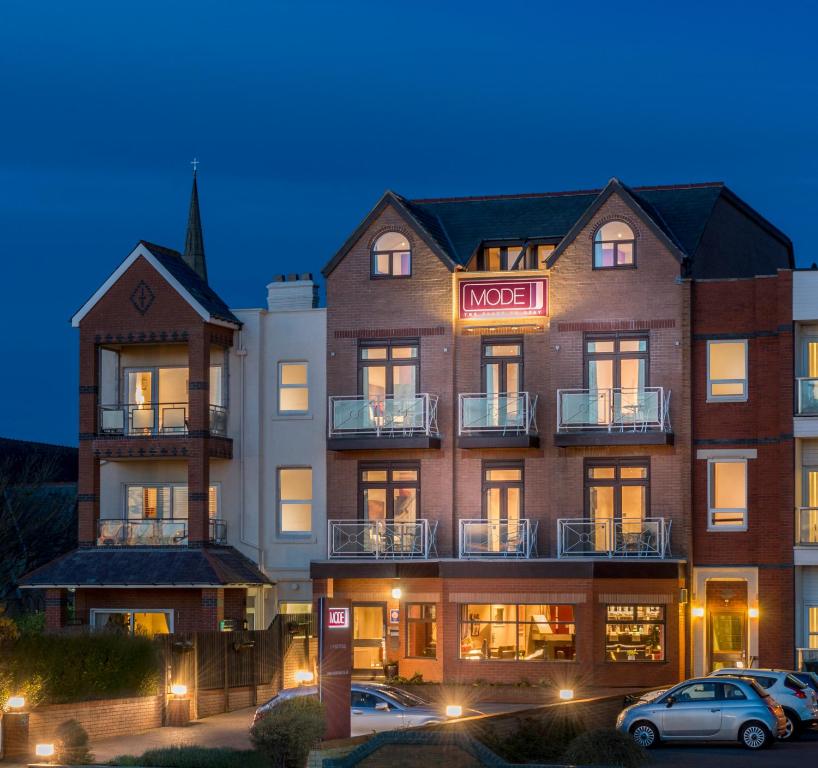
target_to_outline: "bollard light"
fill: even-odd
[[[299,670],[295,672],[294,677],[295,681],[300,685],[313,682],[314,678],[314,673],[308,670]]]
[[[180,698],[186,696],[188,691],[186,684],[176,683],[171,686],[171,693],[175,696]]]
[[[573,689],[559,689],[559,698],[562,700],[572,700],[574,697],[574,693]]]
[[[55,752],[55,747],[53,743],[38,743],[35,747],[35,755],[38,757],[50,758],[54,756]]]
[[[445,713],[447,717],[458,717],[462,716],[462,706],[453,704],[451,704],[446,706]]]
[[[7,709],[12,710],[19,710],[25,708],[25,698],[22,696],[16,695],[18,696],[12,696],[7,700],[6,705]]]

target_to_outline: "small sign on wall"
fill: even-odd
[[[389,624],[399,624],[399,609],[395,608],[389,609]]]
[[[328,609],[328,621],[327,625],[329,629],[345,629],[349,627],[349,608],[344,608],[332,607]]]

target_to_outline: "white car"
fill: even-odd
[[[803,728],[818,722],[818,701],[814,690],[788,672],[768,669],[746,668],[722,668],[711,673],[710,676],[721,676],[742,677],[754,680],[774,698],[782,706],[787,722],[786,734],[781,738],[785,740],[794,740],[798,738]]]

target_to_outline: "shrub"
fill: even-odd
[[[310,749],[317,745],[324,733],[325,722],[323,705],[314,697],[297,697],[283,702],[272,709],[268,715],[254,725],[251,731],[251,739],[254,745],[269,761],[274,768],[304,768]]]
[[[72,719],[64,722],[58,727],[56,735],[56,752],[61,763],[73,765],[88,764],[93,763],[93,756],[90,752],[88,746],[89,737],[86,731],[77,721]]]
[[[44,612],[27,612],[15,618],[15,622],[21,635],[43,634],[45,627],[45,616]]]
[[[578,765],[596,765],[615,766],[619,768],[637,768],[647,763],[648,758],[645,750],[634,742],[629,736],[610,729],[597,729],[579,735],[570,743],[564,753],[563,758],[566,762]]]
[[[557,762],[562,756],[569,743],[583,731],[581,722],[575,717],[562,712],[558,712],[547,718],[537,718],[529,717],[517,721],[517,727],[513,732],[501,735],[490,726],[477,735],[493,751],[508,761],[517,763],[534,762]]]
[[[146,751],[142,756],[123,755],[109,761],[112,765],[123,766],[141,766],[145,768],[269,768],[269,764],[258,752],[250,750],[237,750],[226,748],[208,748],[193,746],[177,746]]]

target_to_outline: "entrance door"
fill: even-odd
[[[352,608],[353,618],[353,673],[357,676],[376,677],[384,674],[385,622],[385,613],[386,607],[384,603],[373,604],[353,604]]]
[[[710,654],[709,670],[713,671],[725,667],[745,666],[747,659],[747,634],[746,616],[744,612],[715,611],[710,614],[710,640],[709,644]]]

